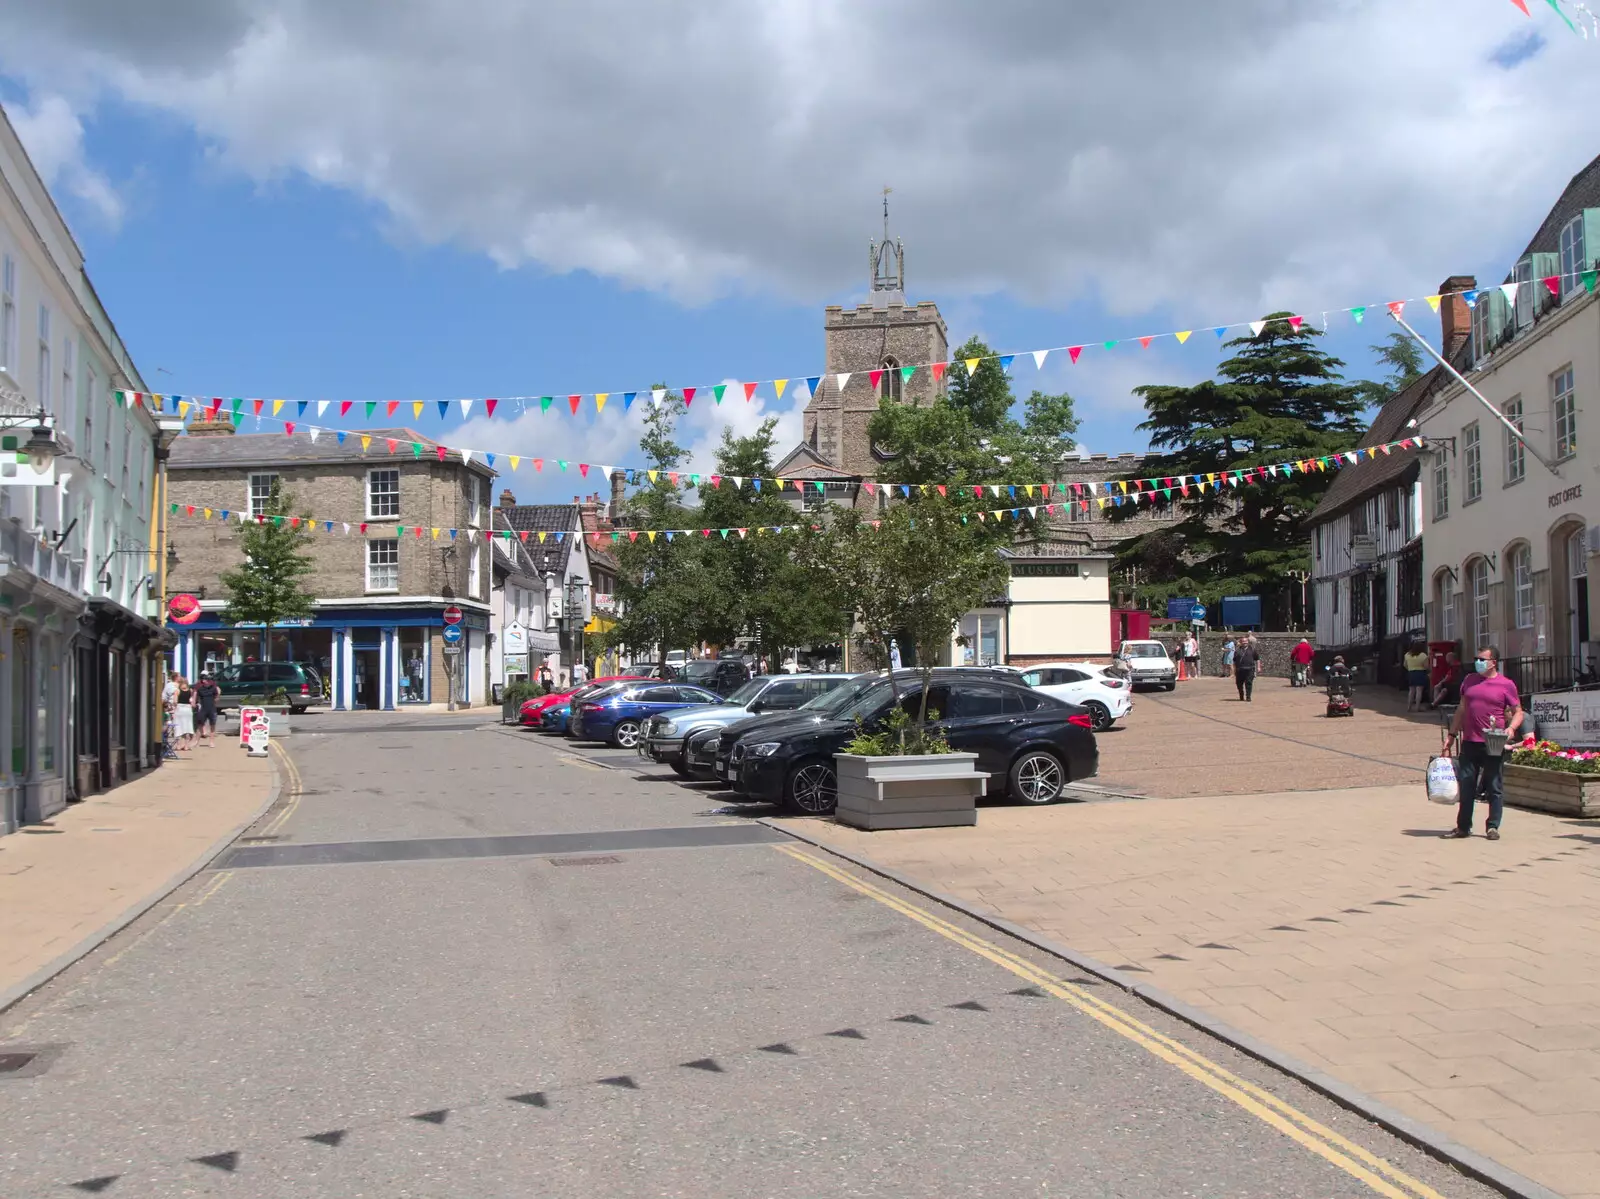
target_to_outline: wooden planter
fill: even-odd
[[[1586,775],[1514,764],[1507,761],[1503,768],[1504,799],[1508,805],[1578,817],[1600,817],[1600,775]]]
[[[835,755],[837,786],[836,819],[842,823],[867,830],[976,825],[975,799],[986,794],[987,775],[976,770],[977,754],[959,754],[873,757],[843,754]]]

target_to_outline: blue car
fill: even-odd
[[[541,732],[550,733],[568,733],[571,713],[571,701],[567,701],[546,709],[540,716],[539,728]]]
[[[684,684],[663,683],[640,686],[635,685],[610,694],[579,699],[568,723],[568,734],[581,740],[604,741],[621,748],[632,749],[638,744],[644,722],[656,714],[689,706],[723,704],[722,697],[704,688]]]

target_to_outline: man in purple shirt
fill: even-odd
[[[1503,807],[1502,772],[1503,756],[1490,756],[1486,749],[1485,730],[1504,729],[1513,737],[1525,718],[1516,685],[1499,673],[1498,651],[1486,646],[1477,652],[1473,673],[1467,674],[1461,683],[1459,703],[1446,739],[1447,752],[1455,738],[1460,738],[1458,779],[1460,795],[1456,828],[1445,836],[1454,839],[1470,837],[1474,803],[1481,790],[1489,806],[1486,830],[1487,839],[1498,840]]]

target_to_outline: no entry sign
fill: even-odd
[[[453,605],[444,609],[442,615],[443,622],[447,625],[457,625],[463,620],[463,611],[458,607]]]

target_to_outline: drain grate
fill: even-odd
[[[0,1074],[16,1073],[32,1063],[38,1055],[34,1053],[0,1053]]]
[[[551,866],[585,866],[619,864],[624,860],[620,857],[613,855],[598,855],[583,857],[564,857],[547,859]]]

